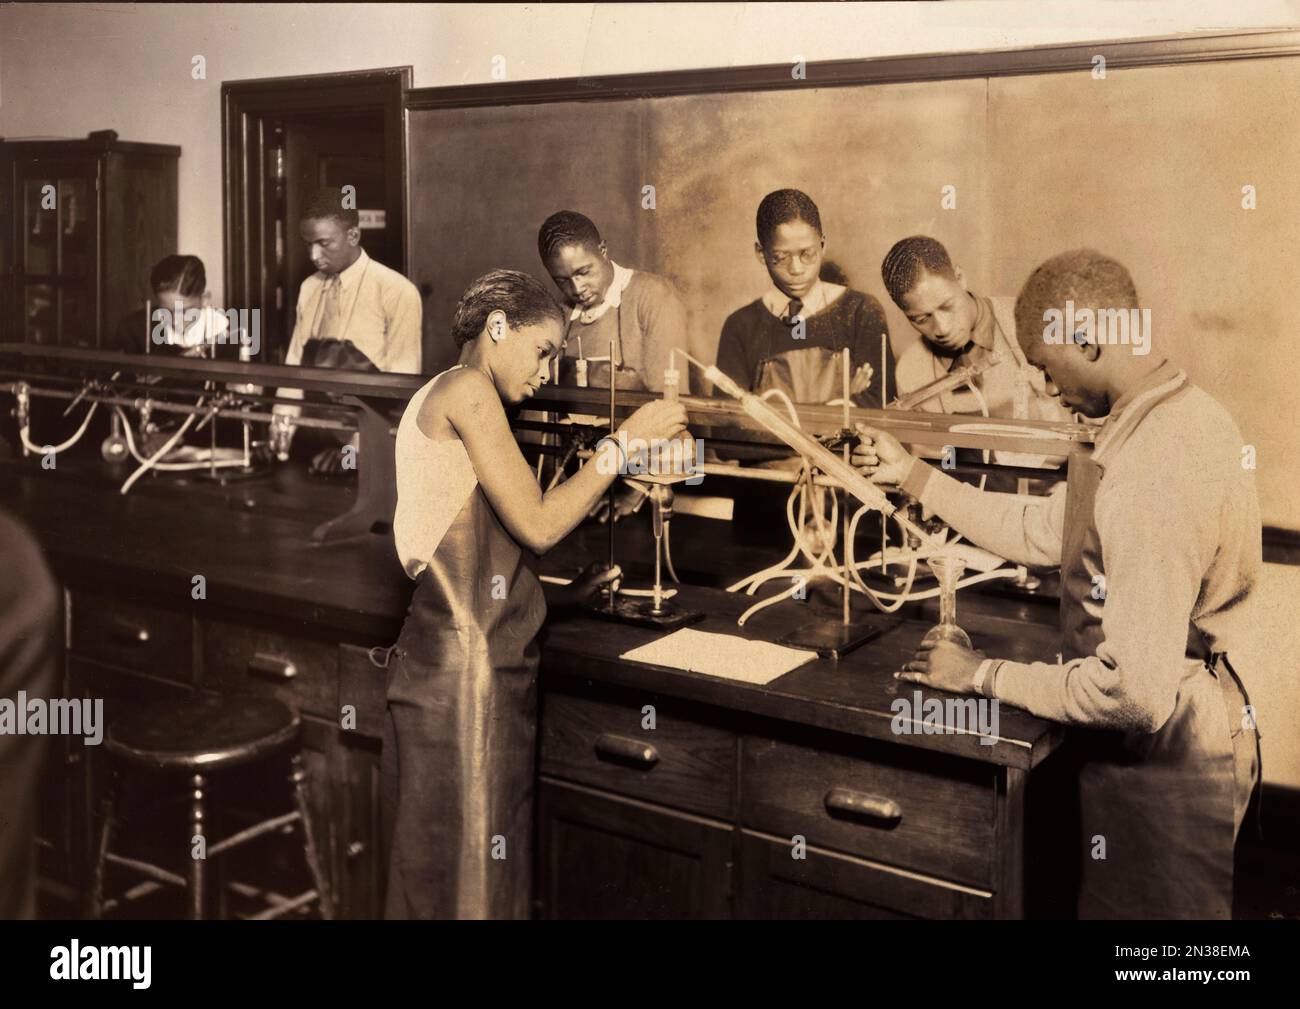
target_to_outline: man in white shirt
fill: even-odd
[[[300,237],[309,245],[311,260],[317,272],[303,281],[297,303],[296,322],[284,364],[372,372],[420,373],[422,301],[414,284],[398,272],[370,258],[360,244],[359,216],[355,208],[345,208],[343,190],[327,187],[317,192],[301,214]],[[315,471],[338,472],[341,456],[336,448],[327,448],[316,455],[312,465]],[[275,412],[296,416],[299,408],[280,406]],[[302,398],[301,390],[282,389],[281,396]]]

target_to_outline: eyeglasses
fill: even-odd
[[[765,261],[770,265],[776,267],[788,267],[793,260],[797,256],[803,265],[813,265],[823,249],[824,245],[806,248],[795,253],[789,252],[775,252],[764,250]]]

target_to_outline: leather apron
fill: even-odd
[[[1189,657],[1202,662],[1188,662],[1173,714],[1156,734],[1087,729],[1073,731],[1078,744],[1081,865],[1079,912],[1080,918],[1127,919],[1231,918],[1235,829],[1234,801],[1241,787],[1242,763],[1234,755],[1234,736],[1240,733],[1244,692],[1224,656],[1214,656],[1213,665],[1206,661],[1199,632],[1191,626]],[[1065,660],[1095,655],[1103,639],[1101,623],[1104,600],[1093,599],[1094,576],[1103,574],[1101,545],[1093,509],[1104,468],[1080,453],[1072,457],[1062,551],[1060,616]],[[1139,405],[1130,430],[1156,405],[1179,391],[1175,389]]]
[[[545,619],[546,606],[533,555],[511,538],[478,485],[437,547],[428,567],[420,574],[404,625],[388,662],[388,713],[382,758],[385,827],[391,840],[386,918],[529,918],[532,894],[532,851],[538,648],[536,637]]]

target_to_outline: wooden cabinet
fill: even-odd
[[[741,817],[743,825],[783,837],[804,836],[808,843],[947,879],[987,886],[992,880],[992,851],[994,835],[994,771],[993,767],[897,745],[860,740],[823,733],[815,740],[805,733],[802,742],[748,735],[743,741],[742,778],[745,783]]]
[[[206,691],[224,694],[252,693],[279,698],[301,716],[301,749],[308,778],[312,819],[340,917],[372,918],[380,915],[379,762],[386,681],[382,670],[371,664],[367,642],[343,642],[333,630],[308,626],[291,635],[259,614],[197,603],[178,605],[175,600],[74,587],[68,595],[68,696],[103,699],[105,722],[144,703]],[[103,751],[74,739],[57,738],[57,758],[50,762],[40,825],[43,876],[72,893],[85,888],[107,772]],[[270,762],[218,774],[216,781],[242,813],[284,812],[291,800],[287,785],[288,761],[282,768]],[[289,877],[303,874],[300,840],[294,837],[261,841],[249,867],[294,893]],[[342,696],[358,716],[345,724],[339,710]],[[241,878],[237,863],[226,876],[229,882]]]
[[[789,838],[779,838],[744,830],[739,835],[739,872],[737,882],[736,917],[748,919],[900,919],[904,918],[977,919],[993,917],[992,893],[900,870],[895,867],[808,846],[796,851]]]
[[[702,815],[728,820],[734,815],[737,777],[736,756],[737,739],[734,733],[678,714],[679,710],[657,698],[646,698],[642,705],[556,691],[544,693],[540,726],[542,773],[631,797],[648,800]]]
[[[541,706],[537,886],[539,913],[548,918],[989,918],[1021,916],[1024,771],[901,744],[887,743],[712,707],[652,697],[552,672],[544,674]],[[645,727],[646,705],[654,706],[655,728]]]
[[[729,917],[732,832],[729,824],[562,783],[543,775],[538,787],[538,916],[550,919],[636,919],[663,920]]]
[[[148,274],[158,260],[177,251],[178,147],[118,141],[111,130],[78,140],[0,141],[0,337],[0,341],[112,350],[118,321],[150,297]]]

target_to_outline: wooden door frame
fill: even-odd
[[[407,121],[404,98],[412,83],[412,66],[326,74],[222,82],[223,218],[224,305],[239,308],[273,309],[274,279],[265,268],[268,243],[272,246],[275,238],[262,232],[259,222],[266,222],[265,193],[265,121],[268,116],[312,112],[382,112],[384,124],[384,154],[389,167],[384,201],[400,258],[399,271],[405,273],[409,251]]]

